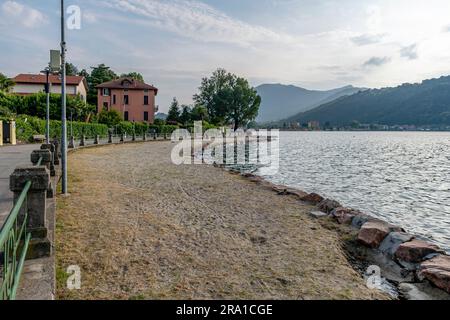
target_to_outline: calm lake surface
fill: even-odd
[[[276,173],[260,168],[256,173],[275,183],[294,187],[309,192],[315,192],[338,201],[343,205],[357,209],[403,227],[409,232],[430,239],[450,252],[450,133],[418,132],[280,132],[280,170]]]

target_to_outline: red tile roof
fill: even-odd
[[[18,84],[45,84],[46,82],[46,75],[36,74],[20,74],[15,77],[11,79]],[[66,83],[69,85],[78,85],[86,79],[82,76],[67,76],[66,79]],[[61,84],[61,79],[56,75],[50,75],[50,82],[53,84]],[[86,82],[85,85],[86,87]]]
[[[143,82],[130,78],[122,78],[103,83],[95,87],[98,88],[119,89],[140,90],[144,90],[146,89],[155,91],[156,95],[158,93],[158,89],[156,87],[146,84]]]

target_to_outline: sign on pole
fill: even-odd
[[[57,72],[59,72],[61,68],[61,52],[58,50],[50,50],[50,68],[52,73]]]

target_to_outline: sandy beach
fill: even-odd
[[[363,278],[349,264],[337,231],[325,228],[308,214],[315,208],[291,196],[282,196],[271,190],[255,184],[240,176],[206,165],[172,165],[169,155],[173,146],[170,142],[152,142],[148,143],[119,145],[79,150],[69,156],[70,176],[70,197],[58,197],[56,244],[58,291],[57,298],[62,299],[383,299],[388,297],[378,291],[368,289]],[[65,286],[65,271],[69,265],[79,265],[82,273],[82,290],[68,291]]]

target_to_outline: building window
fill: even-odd
[[[144,121],[148,121],[149,119],[149,114],[146,110],[144,113]]]
[[[129,115],[128,111],[125,111],[124,114],[124,119],[125,121],[129,121]]]
[[[116,105],[116,95],[113,95],[113,105]]]
[[[149,96],[145,95],[147,96],[144,96],[144,105],[148,105],[149,103]]]
[[[103,104],[103,108],[105,111],[109,111],[109,109],[108,102],[104,102]]]
[[[110,89],[106,88],[103,88],[103,96],[109,96],[110,94]]]
[[[124,104],[127,105],[129,104],[129,96],[128,95],[124,95]]]

